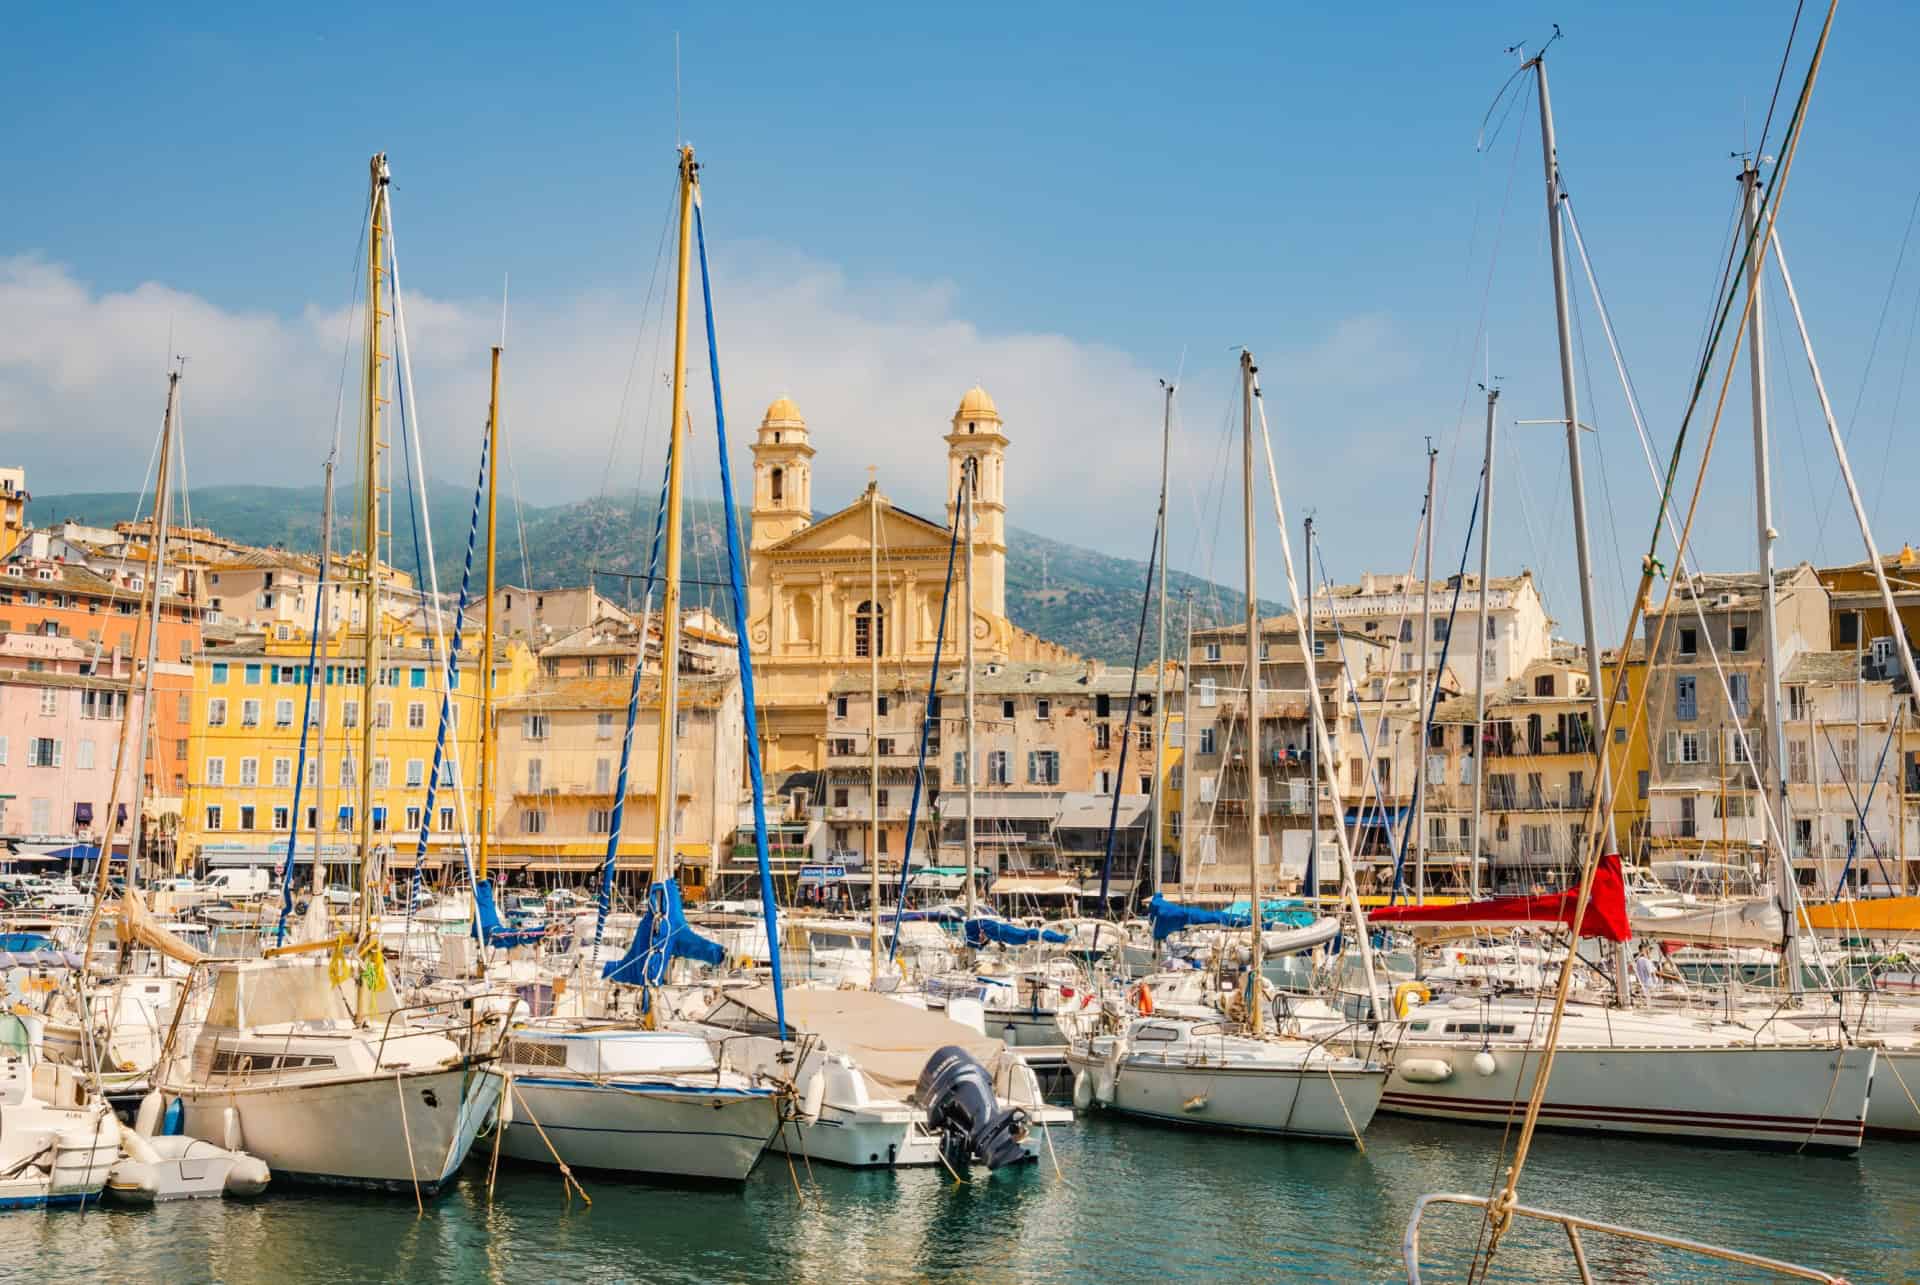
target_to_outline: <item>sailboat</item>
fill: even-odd
[[[654,864],[645,913],[627,954],[605,966],[606,983],[640,987],[642,1011],[639,1021],[615,1016],[551,1017],[523,1023],[512,1030],[501,1063],[488,1077],[506,1093],[500,1150],[517,1159],[661,1178],[740,1182],[749,1176],[781,1122],[782,1085],[765,1075],[749,1076],[729,1066],[703,1032],[665,1028],[662,990],[675,957],[720,964],[725,952],[687,925],[674,872],[676,707],[680,646],[681,489],[684,459],[688,292],[699,192],[694,149],[685,145],[678,152],[679,200],[678,284],[666,487],[660,525],[665,538]],[[602,871],[599,920],[603,925],[615,874],[646,637],[641,630],[618,772],[614,818]],[[620,1005],[602,990],[579,1001],[606,1014]],[[745,682],[750,669],[745,662],[746,630],[738,627]],[[777,933],[776,917],[768,904],[767,931]],[[755,759],[756,809],[761,790]]]
[[[465,1017],[436,1023],[422,1012],[395,1008],[372,918],[374,869],[382,854],[370,805],[360,808],[360,893],[357,930],[332,939],[275,948],[259,960],[209,960],[194,966],[192,995],[176,1009],[154,1082],[169,1107],[178,1103],[184,1133],[250,1151],[285,1180],[434,1194],[463,1163],[481,1126],[494,1115],[500,1081],[477,1072],[490,1058],[463,1045],[469,1026]],[[388,290],[389,167],[384,152],[370,159],[363,437],[361,584],[363,607],[362,708],[372,710],[382,669],[384,581],[381,547],[387,362],[382,326],[394,306]],[[361,798],[371,798],[377,720],[366,718],[359,760]],[[182,1021],[187,1008],[205,1004],[200,1024]]]
[[[1248,984],[1241,1002],[1247,1016],[1243,1028],[1209,1017],[1151,1015],[1132,1018],[1117,1032],[1093,1035],[1071,1045],[1066,1061],[1075,1072],[1075,1104],[1098,1104],[1128,1115],[1199,1127],[1358,1142],[1379,1104],[1387,1071],[1364,1054],[1336,1052],[1328,1043],[1268,1031],[1261,975],[1265,915],[1250,912]],[[1243,350],[1240,362],[1243,405],[1243,479],[1249,762],[1257,762],[1260,667],[1259,598],[1255,578],[1254,441],[1255,368],[1251,354]],[[1249,906],[1260,907],[1261,779],[1257,769],[1249,771]],[[1310,697],[1320,744],[1325,745],[1324,722],[1309,669]],[[1331,755],[1314,756],[1330,771]]]

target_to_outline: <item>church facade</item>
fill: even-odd
[[[879,657],[883,688],[925,687],[939,636],[947,563],[963,472],[971,461],[977,476],[973,540],[960,555],[970,560],[974,583],[973,631],[976,662],[1075,659],[1073,652],[1017,628],[1006,616],[1005,425],[991,397],[977,386],[961,398],[947,434],[947,503],[944,523],[894,506],[874,482],[848,506],[815,521],[811,493],[813,448],[807,424],[792,400],[781,396],[766,409],[753,449],[754,469],[748,620],[766,765],[770,774],[825,768],[829,698],[836,680],[868,677],[872,657]],[[947,607],[943,669],[962,662],[964,591],[959,567]]]

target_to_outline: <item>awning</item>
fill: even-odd
[[[1349,806],[1347,810],[1347,824],[1392,825],[1397,826],[1403,823],[1408,815],[1409,809],[1405,807],[1399,807],[1383,810],[1378,807],[1363,807]]]
[[[572,857],[532,859],[526,862],[524,869],[534,873],[590,872],[602,870],[605,858]],[[616,869],[620,868],[616,860]]]
[[[1019,876],[1009,875],[996,878],[990,890],[990,895],[1039,896],[1076,896],[1082,891],[1076,882],[1059,876]]]
[[[1052,821],[1060,814],[1063,796],[1058,794],[1038,795],[1011,795],[977,794],[975,800],[977,818],[981,820],[1019,820]],[[942,792],[940,803],[940,813],[943,820],[963,819],[968,815],[964,790],[950,789]]]
[[[76,826],[90,826],[93,820],[94,811],[92,802],[76,802],[74,806],[74,818]]]
[[[1063,796],[1056,826],[1063,828],[1107,829],[1115,815],[1113,795],[1084,792],[1073,792]],[[1119,798],[1118,825],[1122,828],[1134,828],[1144,824],[1150,801],[1145,794],[1123,794]]]

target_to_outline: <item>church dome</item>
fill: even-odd
[[[955,422],[970,421],[989,421],[995,423],[1002,422],[992,397],[981,387],[976,385],[963,396],[954,415]]]
[[[792,428],[805,429],[806,423],[797,406],[791,399],[783,395],[772,402],[767,408],[763,416],[761,428]]]

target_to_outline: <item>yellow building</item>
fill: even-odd
[[[361,638],[345,633],[330,638],[310,707],[307,703],[309,639],[286,625],[209,639],[195,658],[189,733],[189,779],[179,855],[182,866],[278,865],[284,859],[295,816],[295,780],[301,755],[303,705],[310,723],[305,780],[300,785],[298,863],[311,861],[316,825],[325,861],[354,861],[362,808],[372,808],[374,830],[403,866],[411,864],[422,822],[428,826],[430,861],[444,860],[475,823],[473,783],[478,765],[480,683],[474,649],[462,650],[452,703],[448,759],[428,815],[427,795],[445,683],[444,662],[437,661],[417,621],[389,616],[382,646],[384,663],[371,710],[362,709]],[[532,656],[516,642],[496,650],[495,700],[510,701],[532,677]],[[378,731],[370,795],[361,798],[359,759],[366,720]],[[324,700],[324,747],[318,736]]]
[[[767,773],[825,770],[828,756],[827,699],[839,678],[864,676],[874,653],[891,675],[925,675],[932,662],[961,472],[970,461],[978,469],[974,535],[970,551],[975,589],[974,640],[976,661],[1072,660],[1072,653],[1015,627],[1006,617],[1005,437],[1001,415],[985,391],[976,387],[961,399],[946,434],[948,511],[945,524],[895,507],[874,483],[850,505],[816,523],[811,498],[812,445],[807,424],[792,401],[782,396],[767,408],[755,442],[748,622]],[[946,635],[949,655],[959,654],[960,576],[956,573]],[[879,532],[877,604],[871,562],[875,522]]]
[[[1647,846],[1651,768],[1652,725],[1654,710],[1644,710],[1636,726],[1631,717],[1646,685],[1648,672],[1643,645],[1635,642],[1626,665],[1626,684],[1608,715],[1611,732],[1607,748],[1606,770],[1614,785],[1615,831],[1623,858],[1630,863],[1643,860]],[[1610,696],[1617,690],[1620,668],[1619,652],[1609,650],[1602,655],[1602,682]]]
[[[26,487],[24,468],[0,468],[0,557],[10,552],[26,531],[26,506],[31,497]]]

